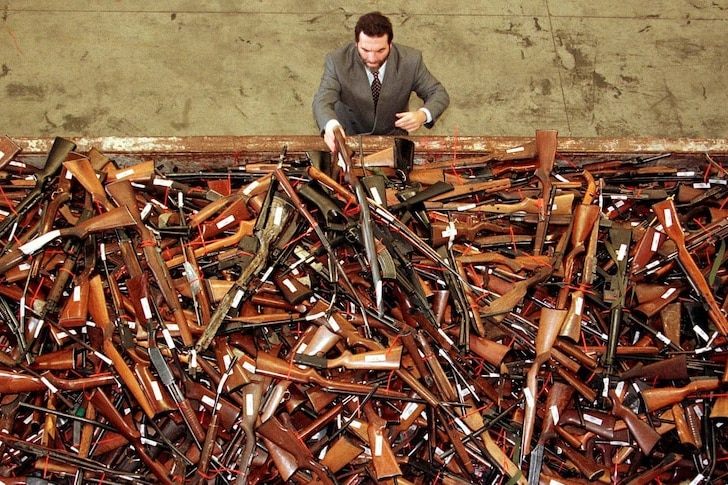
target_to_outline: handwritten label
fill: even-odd
[[[585,422],[586,421],[589,422],[598,426],[602,426],[603,421],[602,419],[595,416],[593,416],[589,414],[584,414],[583,418]]]
[[[258,181],[254,181],[247,186],[242,191],[244,195],[249,196],[252,191],[255,190],[260,183]]]
[[[216,223],[216,227],[219,229],[222,229],[234,222],[235,220],[234,216],[230,215],[229,215]]]
[[[654,252],[658,250],[660,245],[661,237],[660,233],[656,232],[653,235],[652,239],[651,250],[652,251]]]
[[[116,180],[120,180],[129,177],[134,174],[134,170],[132,169],[127,169],[129,170],[118,171],[115,177]]]

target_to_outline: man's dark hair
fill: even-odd
[[[355,27],[355,41],[358,42],[359,38],[359,34],[363,32],[366,35],[370,37],[379,37],[387,34],[388,43],[391,44],[393,37],[393,28],[389,19],[380,12],[374,11],[363,15],[359,18]]]

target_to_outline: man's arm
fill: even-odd
[[[423,123],[427,128],[431,128],[449,105],[450,99],[446,89],[429,71],[420,55],[416,63],[416,71],[413,90],[424,103],[423,108],[430,112],[431,118]]]
[[[324,133],[327,125],[330,121],[336,119],[335,103],[340,100],[341,84],[337,75],[332,54],[330,52],[326,57],[324,73],[323,73],[319,88],[314,97],[312,104],[313,113],[317,124],[321,133]]]

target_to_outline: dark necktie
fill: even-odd
[[[371,86],[373,101],[375,109],[376,110],[377,105],[381,89],[381,82],[378,76],[378,71],[373,71],[373,80]]]

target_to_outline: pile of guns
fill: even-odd
[[[415,164],[414,143],[398,137],[389,151],[365,154],[338,136],[339,153],[312,152],[254,161],[218,172],[160,173],[152,160],[124,167],[93,148],[82,154],[72,141],[57,137],[42,167],[24,165],[21,151],[9,138],[0,141],[0,477],[4,484],[162,483],[167,484],[576,484],[594,482],[629,484],[728,483],[727,284],[728,178],[720,162],[708,154],[686,167],[670,155],[572,162],[559,153],[556,131],[539,130],[528,144],[479,156]]]

